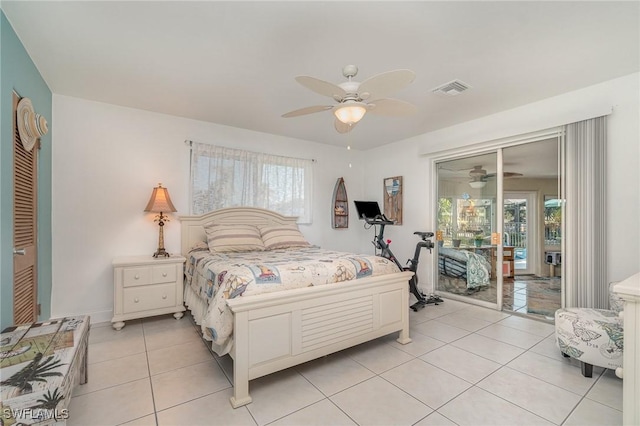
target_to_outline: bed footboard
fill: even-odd
[[[462,279],[466,280],[467,276],[467,262],[459,260],[445,254],[439,253],[438,258],[439,270],[440,274],[450,277],[455,278]]]
[[[228,300],[228,305],[234,313],[234,348],[231,354],[234,360],[234,394],[231,398],[231,405],[236,408],[250,403],[249,386],[250,380],[309,361],[394,332],[399,331],[398,343],[405,344],[411,342],[409,335],[409,295],[408,282],[413,272],[401,272],[396,274],[378,276],[325,286],[311,287],[289,291]]]

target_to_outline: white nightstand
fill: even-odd
[[[114,315],[111,322],[114,329],[119,330],[125,325],[124,321],[127,320],[171,313],[178,319],[182,317],[185,310],[183,302],[183,265],[186,259],[181,256],[173,256],[166,258],[154,258],[149,254],[148,256],[140,256],[120,257],[113,260],[114,276]]]

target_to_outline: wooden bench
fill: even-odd
[[[4,425],[19,424],[35,425],[64,424],[69,416],[68,407],[74,385],[78,383],[83,384],[87,382],[87,357],[90,316],[76,316],[5,328],[0,336],[0,418]]]

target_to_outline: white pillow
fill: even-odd
[[[293,224],[294,225],[275,225],[259,226],[260,233],[266,250],[270,250],[293,247],[308,247],[310,244],[298,229],[297,225]]]
[[[212,223],[204,225],[204,229],[207,236],[207,241],[210,252],[234,252],[257,251],[263,251],[265,249],[260,232],[256,226],[250,225],[223,225]]]

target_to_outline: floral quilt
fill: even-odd
[[[229,347],[228,342],[232,335],[233,323],[233,316],[226,304],[226,300],[238,297],[243,297],[304,287],[336,283],[373,276],[399,272],[398,267],[386,258],[370,255],[360,255],[323,249],[316,247],[307,247],[237,253],[217,253],[212,255],[204,245],[190,250],[186,264],[185,281],[197,295],[208,303],[208,310],[201,324],[205,337],[221,347]]]

